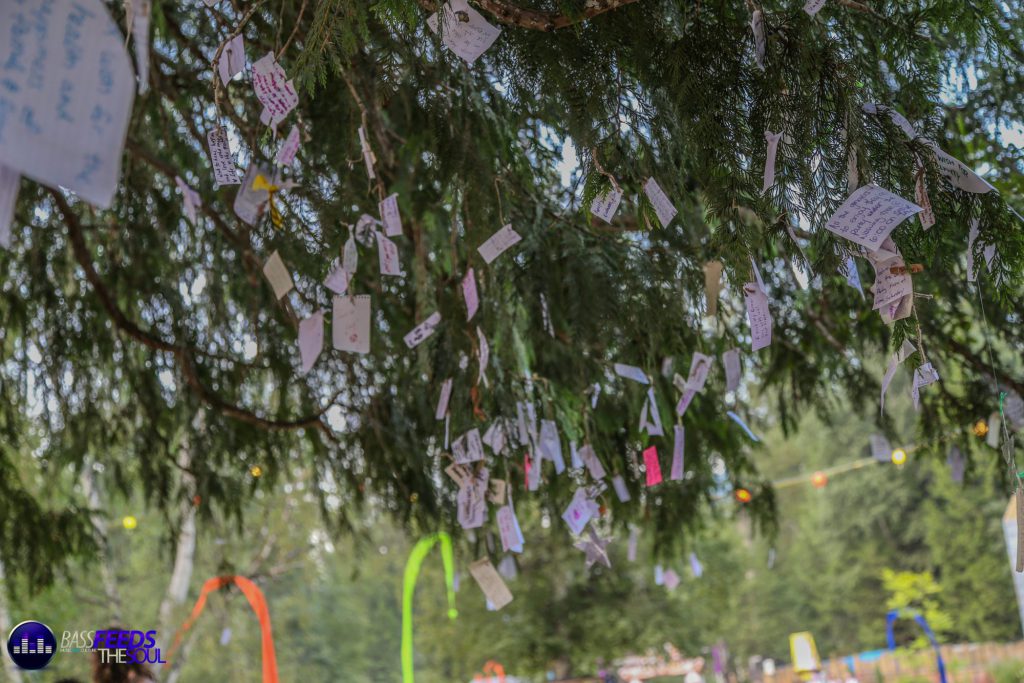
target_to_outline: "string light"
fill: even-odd
[[[973,433],[978,437],[985,437],[989,431],[989,427],[987,423],[984,419],[980,419],[973,425]]]
[[[752,496],[751,492],[747,489],[743,488],[739,488],[734,492],[735,499],[739,502],[744,504],[748,503],[752,500]]]
[[[257,478],[261,477],[263,473],[262,468],[258,465],[252,465],[249,470],[252,477]]]
[[[135,529],[138,523],[136,517],[131,515],[123,516],[122,524],[125,529],[130,531]]]
[[[819,489],[823,488],[827,485],[829,480],[828,476],[825,472],[819,471],[815,472],[811,479],[811,482],[814,487]]]
[[[898,448],[893,450],[891,456],[891,460],[894,464],[898,466],[902,466],[906,462],[907,458],[907,453],[903,448]]]

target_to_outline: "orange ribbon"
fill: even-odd
[[[175,635],[174,642],[163,668],[168,667],[181,642],[184,633],[188,631],[202,612],[206,604],[207,598],[210,593],[233,584],[237,585],[248,601],[259,621],[262,637],[262,683],[279,683],[269,612],[264,595],[258,587],[250,579],[240,576],[222,576],[211,578],[205,582],[193,609],[189,617]]]

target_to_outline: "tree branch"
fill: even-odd
[[[640,0],[587,0],[583,10],[577,15],[569,15],[565,13],[525,9],[504,0],[475,0],[476,4],[483,10],[491,14],[499,23],[534,30],[548,32],[568,27],[585,21],[599,15],[639,1]],[[438,11],[438,3],[433,0],[418,0],[420,5],[430,12]]]

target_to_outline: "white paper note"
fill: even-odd
[[[757,351],[770,345],[772,340],[772,331],[773,323],[767,297],[756,283],[747,283],[744,287],[744,294],[746,302],[747,315],[752,339],[752,350]]]
[[[751,440],[758,443],[760,441],[759,437],[755,434],[753,432],[741,417],[736,413],[732,411],[727,411],[727,416],[740,426]]]
[[[901,129],[908,138],[913,139],[918,137],[917,131],[909,121],[900,113],[888,106],[874,103],[865,103],[862,107],[863,111],[870,114],[877,115],[887,115],[895,125]]]
[[[231,81],[234,76],[242,72],[245,68],[246,62],[246,58],[243,35],[240,33],[225,43],[218,65],[219,74],[221,82],[226,86]]]
[[[479,429],[473,428],[457,439],[452,444],[452,450],[457,464],[464,464],[483,460],[485,456],[483,445]]]
[[[625,364],[615,363],[613,367],[615,372],[620,376],[643,384],[649,384],[649,380],[641,368]]]
[[[488,265],[492,263],[495,259],[512,246],[521,241],[522,237],[512,228],[511,224],[507,224],[494,234],[478,248],[478,252]]]
[[[888,388],[894,376],[899,365],[908,357],[916,351],[915,347],[905,338],[900,349],[891,356],[890,360],[881,382],[880,403],[880,412],[884,412],[885,399]]]
[[[506,444],[506,426],[504,418],[496,418],[487,429],[482,438],[483,443],[491,448],[494,453],[499,455],[504,451]]]
[[[915,370],[912,388],[912,398],[915,411],[920,409],[920,389],[924,387],[940,380],[939,375],[930,362],[920,366]]]
[[[262,213],[269,196],[267,190],[257,190],[253,188],[253,183],[258,175],[270,176],[266,171],[253,164],[249,166],[235,197],[233,205],[233,210],[239,218],[251,226],[255,225]]]
[[[135,44],[135,51],[138,87],[139,95],[148,92],[149,61],[150,55],[150,28],[152,9],[151,0],[131,0],[132,32],[132,37]]]
[[[674,425],[674,434],[673,457],[670,470],[670,480],[683,480],[684,474],[685,428],[681,425]]]
[[[897,225],[907,218],[922,210],[922,208],[874,184],[870,184],[859,188],[848,198],[827,223],[826,228],[836,234],[866,247],[871,251],[877,250],[888,235]]]
[[[751,27],[754,39],[755,55],[755,60],[758,67],[764,72],[765,66],[764,62],[766,53],[766,38],[763,14],[761,10],[754,10],[752,14]]]
[[[707,378],[713,363],[713,357],[695,351],[692,359],[689,374],[685,385],[687,389],[691,389],[699,392],[703,390],[705,386]]]
[[[483,331],[478,325],[477,329],[478,341],[479,372],[478,377],[478,382],[482,382],[486,385],[486,371],[489,365],[489,345]]]
[[[174,181],[182,194],[185,214],[188,219],[193,225],[197,225],[197,211],[201,206],[201,199],[199,194],[194,190],[181,178],[176,176]]]
[[[290,166],[295,159],[300,145],[300,133],[298,125],[292,127],[288,135],[282,145],[277,156],[277,164],[281,166]]]
[[[586,444],[579,449],[578,454],[580,459],[587,468],[592,478],[596,480],[602,479],[606,476],[606,472],[596,453],[591,445]]]
[[[216,187],[240,183],[234,158],[231,154],[226,130],[220,126],[215,126],[208,135],[208,141],[211,164],[214,171]]]
[[[20,184],[20,175],[12,169],[0,165],[0,248],[9,249],[11,244],[11,238],[14,215]]]
[[[271,285],[276,298],[279,300],[287,294],[294,286],[291,276],[280,256],[278,251],[274,251],[263,267],[263,273]]]
[[[763,183],[762,194],[766,193],[775,183],[775,169],[778,144],[782,137],[782,133],[774,133],[767,130],[764,135],[767,145],[767,151],[763,177]]]
[[[414,348],[431,336],[441,321],[441,316],[439,312],[435,312],[402,338],[409,349]]]
[[[613,487],[620,502],[628,502],[631,498],[628,490],[623,479],[619,474],[612,477]]]
[[[854,256],[849,256],[846,261],[844,273],[846,277],[848,285],[856,289],[860,294],[863,300],[865,296]]]
[[[342,296],[334,296],[333,301],[332,338],[334,348],[341,351],[365,354],[370,352],[371,318],[371,299],[369,295],[359,295],[354,297]]]
[[[435,419],[439,421],[444,419],[444,418],[447,413],[453,386],[453,378],[449,378],[443,381],[441,391],[435,412]]]
[[[0,1],[0,164],[45,185],[68,188],[89,203],[108,209],[119,181],[121,159],[133,97],[135,78],[120,30],[111,19],[105,3],[100,0],[55,1],[51,0]]]
[[[459,489],[457,499],[457,516],[460,526],[465,529],[473,529],[482,527],[486,521],[487,515],[486,495],[488,490],[488,472],[486,468],[482,468],[467,480],[464,480]]]
[[[573,498],[570,503],[562,515],[562,519],[565,521],[573,535],[579,535],[582,533],[590,519],[597,515],[599,506],[587,497],[587,492],[585,488],[580,488],[575,491]]]
[[[550,420],[541,420],[540,429],[540,438],[539,449],[542,456],[552,461],[555,466],[556,474],[561,474],[565,469],[565,465],[562,453],[561,445],[556,423]]]
[[[467,321],[471,321],[478,309],[479,303],[478,293],[474,269],[469,268],[461,282],[461,287],[467,310]]]
[[[610,224],[620,204],[623,194],[621,189],[612,188],[605,194],[594,198],[591,207],[591,213],[605,222]]]
[[[397,197],[397,192],[385,198],[383,201],[379,202],[379,209],[380,219],[384,226],[385,234],[390,237],[403,234],[401,219]]]
[[[995,189],[986,181],[962,162],[941,150],[935,142],[928,142],[935,155],[937,164],[941,173],[956,187],[970,193],[985,194]]]
[[[683,416],[697,393],[697,391],[692,389],[685,389],[682,393],[679,401],[676,406],[676,412],[678,416]]]
[[[807,0],[803,8],[804,11],[811,17],[815,16],[825,4],[826,0]]]
[[[381,232],[374,232],[378,248],[378,252],[380,271],[381,275],[394,276],[402,276],[397,245],[389,239]]]
[[[325,280],[324,285],[333,292],[340,295],[346,292],[348,285],[349,278],[347,273],[343,267],[336,261],[331,271]]]
[[[722,356],[726,377],[726,392],[732,392],[738,390],[741,379],[741,370],[740,353],[739,349],[734,348],[723,353]]]
[[[671,222],[677,213],[677,209],[654,178],[648,178],[644,185],[644,191],[651,203],[657,215],[659,221],[663,227],[667,227]]]
[[[922,207],[922,211],[918,215],[920,221],[923,229],[927,230],[935,224],[936,219],[927,191],[925,177],[923,173],[918,175],[915,186],[915,201]]]
[[[913,293],[912,279],[901,258],[889,260],[875,266],[876,277],[873,287],[874,299],[873,310],[877,310],[896,302]],[[893,269],[897,270],[894,274]]]
[[[324,340],[324,315],[322,311],[318,311],[299,323],[298,340],[303,374],[309,372],[322,352]]]
[[[497,520],[502,546],[504,552],[510,552],[523,553],[524,539],[517,519],[514,510],[511,505],[505,505],[498,510],[497,515]]]
[[[342,266],[348,275],[349,279],[355,274],[358,266],[358,248],[354,236],[350,233],[343,250]]]
[[[706,300],[707,305],[706,316],[716,316],[719,294],[721,290],[721,277],[723,269],[723,265],[721,261],[716,260],[705,263],[704,267]]]
[[[254,89],[258,100],[264,107],[270,118],[270,125],[274,127],[287,116],[298,103],[298,96],[291,81],[287,80],[287,76],[283,68],[276,61],[273,52],[268,52],[265,56],[253,64],[252,75]]]
[[[447,47],[471,65],[500,37],[501,29],[488,23],[485,18],[464,0],[451,0],[436,13],[427,18],[428,27],[435,33],[440,32],[442,40]]]
[[[663,429],[661,420],[653,387],[649,387],[646,399],[643,405],[640,420],[638,431],[642,431],[646,430],[650,436],[659,436],[663,435]]]
[[[494,609],[499,610],[513,601],[513,596],[489,559],[485,557],[470,565],[469,571]]]

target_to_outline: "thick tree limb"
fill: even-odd
[[[542,11],[523,8],[505,0],[475,0],[476,4],[483,10],[491,14],[499,23],[534,30],[549,32],[577,24],[599,15],[639,1],[640,0],[588,0],[579,15],[571,15],[559,12]],[[420,5],[430,12],[437,11],[439,3],[432,0],[418,0]]]

